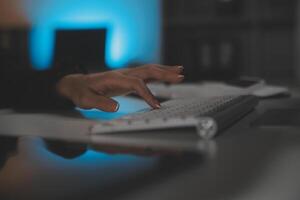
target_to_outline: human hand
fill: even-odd
[[[154,81],[159,81],[171,83],[180,83],[185,78],[182,74],[183,70],[183,66],[176,66],[172,67],[153,64],[150,64],[134,68],[124,69],[86,75],[82,74],[73,74],[63,77],[57,84],[57,90],[60,95],[71,100],[77,106],[84,109],[96,108],[108,112],[116,112],[120,105],[110,97],[136,92],[141,97],[153,108],[160,108],[160,103],[155,98],[149,89],[145,84]]]

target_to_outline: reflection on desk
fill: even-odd
[[[119,196],[124,192],[132,187],[136,187],[136,181],[147,181],[147,177],[155,177],[155,172],[164,172],[163,174],[169,170],[168,166],[178,165],[178,167],[173,167],[172,171],[177,168],[187,167],[203,158],[199,155],[192,154],[187,155],[182,152],[175,153],[171,152],[155,153],[155,156],[146,152],[147,156],[139,156],[143,152],[137,148],[134,152],[132,148],[125,154],[116,153],[110,154],[97,151],[90,149],[87,144],[72,143],[57,141],[46,141],[37,137],[22,137],[17,140],[10,138],[1,138],[0,142],[6,143],[11,142],[5,152],[3,147],[1,152],[7,155],[1,155],[3,163],[0,173],[0,179],[1,199],[54,199],[58,200],[63,199],[86,199],[96,193],[110,198]],[[114,192],[119,189],[119,193]],[[134,154],[137,150],[137,155]]]

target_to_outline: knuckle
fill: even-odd
[[[118,81],[122,80],[122,74],[121,76],[120,72],[109,72],[111,73],[107,73],[106,76],[105,75],[102,81],[105,83],[111,85],[109,84],[113,84],[117,82]]]
[[[143,68],[149,71],[154,70],[158,67],[154,64],[148,64],[143,67]]]
[[[147,77],[160,78],[162,74],[163,73],[164,73],[160,68],[152,66],[151,69],[149,69],[147,73]]]
[[[158,65],[154,64],[151,64],[153,65],[150,65],[149,69],[150,67],[150,70],[156,71],[160,69],[159,68]]]
[[[132,85],[132,89],[136,90],[138,93],[143,93],[144,88],[144,84],[143,80],[137,78],[133,80]]]
[[[158,78],[163,78],[165,76],[165,72],[163,70],[159,69],[156,70],[152,72],[154,76],[156,76]]]
[[[144,84],[143,80],[139,78],[132,78],[131,80],[134,85],[138,85],[139,86]]]

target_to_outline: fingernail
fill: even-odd
[[[176,67],[182,71],[184,70],[184,67],[182,66],[178,66]]]
[[[184,75],[178,75],[177,77],[181,79],[185,78],[184,77]]]
[[[159,104],[155,104],[155,108],[159,109],[160,107],[161,109],[161,105]]]
[[[119,107],[119,103],[117,103],[116,108],[115,106],[114,112],[118,111],[120,106]]]

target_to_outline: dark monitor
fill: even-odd
[[[91,29],[77,30],[71,29],[73,30],[57,30],[56,33],[55,47],[54,64],[55,66],[68,67],[80,67],[84,68],[89,71],[103,71],[105,68],[105,53],[106,29]]]

